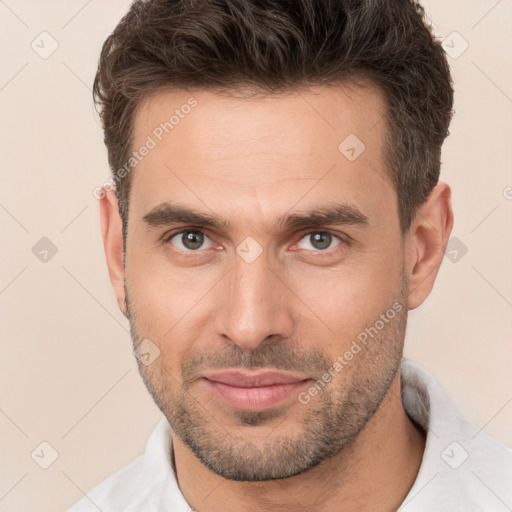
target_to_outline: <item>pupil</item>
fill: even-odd
[[[202,245],[203,241],[203,237],[201,233],[197,232],[191,232],[183,233],[182,240],[184,246],[190,249],[197,249]]]
[[[314,239],[313,245],[318,249],[323,249],[328,248],[331,242],[331,235],[327,233],[317,233],[313,235],[312,234],[313,241]]]

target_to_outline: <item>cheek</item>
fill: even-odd
[[[389,256],[376,258],[370,264],[368,259],[364,264],[356,265],[320,275],[302,274],[297,278],[300,283],[300,296],[315,316],[321,330],[326,333],[328,339],[333,339],[331,348],[339,352],[341,345],[350,344],[362,330],[371,325],[398,299],[401,281],[401,269],[398,258],[391,260]],[[397,263],[389,264],[390,260]]]
[[[212,280],[214,276],[210,273],[206,273],[198,267],[181,267],[173,264],[163,248],[156,248],[153,252],[136,248],[131,251],[130,258],[127,262],[126,277],[131,293],[136,297],[141,309],[149,316],[160,319],[166,323],[171,325],[197,303],[208,288],[208,279]]]
[[[164,357],[165,368],[175,368],[191,348],[191,340],[198,339],[202,327],[208,319],[205,309],[209,302],[208,292],[223,275],[211,270],[207,272],[194,268],[179,268],[172,266],[163,258],[145,258],[141,251],[132,251],[131,260],[127,261],[126,278],[133,317],[133,323],[140,337],[150,339],[156,343]]]

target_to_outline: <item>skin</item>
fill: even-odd
[[[108,190],[100,203],[101,227],[109,273],[120,309],[130,320],[134,347],[148,337],[161,353],[148,367],[139,362],[139,370],[153,398],[173,427],[174,458],[179,486],[189,505],[199,512],[250,510],[311,511],[358,510],[393,511],[399,507],[415,480],[425,447],[425,433],[407,417],[400,399],[400,366],[408,311],[421,305],[432,289],[453,224],[449,186],[439,182],[419,211],[404,238],[400,231],[396,192],[385,175],[383,149],[385,103],[380,91],[369,84],[364,87],[317,87],[280,96],[240,99],[201,90],[164,92],[142,101],[134,121],[134,147],[140,147],[155,127],[193,96],[199,103],[135,168],[132,175],[125,267],[123,263],[122,225],[114,192]],[[286,369],[312,379],[306,389],[349,349],[358,336],[396,304],[404,308],[305,405],[294,395],[280,406],[256,414],[225,405],[204,386],[203,373],[213,368]],[[282,229],[275,218],[334,204],[347,203],[364,214],[369,222]],[[147,213],[164,202],[177,203],[203,213],[217,215],[231,224],[228,230],[185,223],[150,227],[143,219]],[[365,151],[351,162],[337,148],[350,133],[365,143]],[[258,243],[262,253],[250,264],[235,251],[248,236]],[[168,237],[184,228],[205,234],[198,250],[183,244],[183,236]],[[320,232],[335,235],[320,247],[311,236]]]

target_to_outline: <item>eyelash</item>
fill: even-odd
[[[328,234],[340,241],[340,243],[333,248],[325,250],[309,251],[319,255],[325,254],[330,256],[332,251],[336,251],[339,246],[346,245],[348,246],[350,242],[347,238],[328,230],[313,230],[301,233],[296,243],[300,242],[306,236],[319,233],[324,234]],[[200,229],[190,227],[164,235],[163,240],[167,245],[173,237],[180,235],[189,232],[197,232],[207,236],[205,232]],[[173,251],[181,255],[185,254],[185,257],[193,258],[203,256],[202,251],[201,250],[193,251],[187,251],[184,253],[173,249]]]

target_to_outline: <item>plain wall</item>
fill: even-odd
[[[98,202],[91,191],[110,177],[100,124],[93,107],[91,89],[101,45],[130,4],[127,0],[91,1],[8,1],[0,3],[0,39],[3,47],[0,74],[1,157],[0,222],[2,241],[0,272],[0,325],[2,336],[0,364],[0,431],[1,435],[0,510],[10,512],[65,510],[86,491],[143,452],[147,438],[161,416],[140,379],[132,352],[127,321],[118,309],[108,275],[99,228]],[[458,261],[445,258],[432,294],[420,309],[410,312],[405,355],[432,372],[467,419],[512,447],[512,381],[510,377],[512,326],[512,81],[511,44],[512,2],[491,0],[431,0],[424,2],[440,38],[454,37],[453,52],[463,49],[461,36],[469,46],[462,55],[450,59],[456,88],[455,115],[443,152],[442,180],[452,185],[455,223],[452,236],[458,238]],[[30,456],[45,441],[55,448],[59,458],[47,469],[40,468]],[[44,263],[32,252],[43,237],[47,237],[58,251]],[[51,39],[40,40],[45,30],[58,42],[58,49],[45,60],[30,45],[51,50]]]

